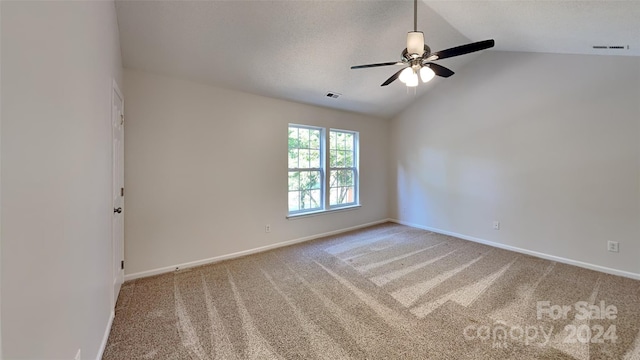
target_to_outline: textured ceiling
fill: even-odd
[[[393,1],[116,1],[124,67],[184,78],[211,85],[272,97],[363,113],[388,118],[398,113],[407,105],[448,79],[437,78],[427,85],[420,84],[416,94],[398,82],[380,88],[381,83],[400,68],[395,66],[367,69],[349,70],[351,65],[399,60],[406,41],[406,32],[413,28],[412,1]],[[625,55],[640,55],[640,1],[585,2],[580,1],[420,1],[418,5],[418,29],[424,32],[427,44],[436,51],[474,41],[495,38],[497,50],[590,54],[595,53],[621,53]],[[456,71],[455,77],[464,77],[464,65],[480,54],[471,54],[438,62]],[[591,45],[620,45],[630,45],[630,50],[592,50]],[[337,99],[326,98],[327,91],[343,94]]]
[[[495,50],[557,53],[640,56],[640,1],[612,1],[604,0],[596,1],[556,0],[554,1],[427,1],[428,5],[442,16],[454,27],[466,36],[493,37],[496,41]],[[593,45],[621,46],[630,47],[623,50],[611,50],[593,49]]]

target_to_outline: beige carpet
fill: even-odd
[[[536,258],[395,224],[389,223],[233,260],[124,283],[104,359],[553,359],[640,359],[640,282]]]

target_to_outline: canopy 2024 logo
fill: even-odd
[[[580,301],[570,305],[552,305],[550,301],[538,301],[536,309],[537,320],[568,321],[573,320],[586,323],[577,325],[574,323],[564,326],[564,333],[563,343],[601,344],[607,342],[616,343],[617,339],[616,332],[616,324],[611,324],[606,329],[604,325],[587,323],[588,321],[599,320],[607,322],[617,319],[618,313],[616,305],[608,305],[603,301],[596,305],[585,301]],[[491,340],[493,348],[508,348],[510,340],[523,343],[527,346],[531,345],[546,346],[554,336],[554,326],[543,323],[536,325],[516,325],[508,326],[504,321],[498,320],[492,325],[469,325],[462,331],[466,340],[479,340],[483,342]],[[555,335],[562,336],[562,331]]]
[[[597,304],[591,304],[585,301],[576,302],[573,306],[552,304],[548,301],[541,301],[537,302],[537,319],[540,320],[547,318],[554,320],[563,320],[572,319],[580,321],[599,320],[605,321],[617,319],[618,313],[617,306],[610,304],[608,306],[604,300]],[[600,344],[607,342],[616,343],[617,339],[616,332],[616,325],[612,324],[606,327],[600,324],[583,324],[579,325],[569,324],[564,327],[564,331],[568,333],[562,342],[567,343],[581,343],[585,344],[589,343]]]

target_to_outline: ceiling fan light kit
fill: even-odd
[[[385,66],[398,65],[402,65],[406,67],[398,71],[385,81],[381,86],[387,86],[398,78],[408,87],[416,87],[419,83],[419,78],[425,83],[433,79],[436,75],[447,78],[453,75],[453,71],[432,61],[440,60],[487,49],[492,47],[496,44],[493,39],[476,42],[432,53],[430,48],[425,44],[423,32],[417,30],[417,0],[414,0],[414,31],[408,32],[407,37],[407,46],[401,54],[401,61],[352,66],[351,69],[356,69]]]
[[[409,77],[405,83],[407,87],[416,87],[419,83],[418,79],[418,75],[412,72],[411,76]]]
[[[412,68],[408,67],[404,69],[403,69],[401,73],[400,72],[399,80],[405,84],[416,75],[413,70]]]
[[[420,76],[423,82],[424,83],[428,82],[434,78],[436,74],[435,73],[430,67],[426,66],[425,66],[420,69]]]

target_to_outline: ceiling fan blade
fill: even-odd
[[[401,69],[394,74],[383,83],[382,82],[381,86],[386,86],[388,85],[397,79],[402,71],[408,67],[404,67],[406,68]]]
[[[490,48],[495,45],[495,40],[491,39],[459,46],[444,50],[433,53],[428,60],[436,60],[443,59],[466,54]],[[431,58],[435,56],[437,58]]]
[[[447,78],[455,74],[454,73],[453,71],[445,67],[435,63],[429,63],[425,65],[427,66],[433,70],[435,74],[441,77]]]
[[[395,65],[400,65],[403,63],[395,62],[385,62],[387,63],[381,63],[371,64],[352,66],[351,69],[357,69],[366,68],[377,67]]]

